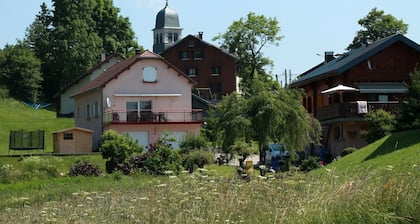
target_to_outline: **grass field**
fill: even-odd
[[[19,130],[21,129],[29,131],[38,130],[45,130],[45,152],[52,152],[52,132],[75,126],[74,125],[74,120],[66,118],[56,118],[56,115],[54,111],[43,109],[37,110],[27,106],[17,101],[9,99],[0,99],[0,120],[1,124],[0,133],[0,155],[30,153],[39,153],[39,150],[34,150],[19,152],[21,151],[13,151],[9,152],[9,136],[10,130]]]
[[[261,178],[256,171],[249,182],[236,177],[236,167],[211,165],[192,174],[182,173],[178,175],[156,176],[141,174],[125,176],[120,173],[107,174],[97,177],[68,177],[69,167],[78,161],[86,161],[99,166],[104,173],[105,162],[100,155],[0,157],[0,223],[250,223],[415,223],[420,223],[420,129],[393,134],[319,169],[306,173],[294,169],[286,173],[269,174]],[[0,130],[0,154],[8,154],[8,135],[10,130],[23,128],[27,130],[44,129],[46,133],[47,152],[52,150],[51,132],[73,126],[73,119],[57,119],[54,112],[43,110],[33,110],[15,101],[3,100],[0,105],[2,126]]]
[[[77,160],[88,160],[103,167],[104,160],[98,155],[71,157],[59,157],[59,172],[63,172],[64,176],[50,178],[40,175],[29,176],[26,180],[0,184],[0,223],[194,223],[420,223],[420,146],[420,130],[392,134],[327,166],[307,173],[294,171],[261,177],[254,175],[250,181],[244,181],[236,177],[235,167],[223,166],[209,166],[192,174],[183,173],[176,176],[151,176],[143,174],[125,176],[118,173],[96,177],[69,177],[65,175],[68,167]],[[0,167],[10,166],[15,175],[25,173],[25,162],[20,158],[0,158]],[[57,157],[43,156],[41,164],[56,163]],[[31,171],[36,173],[37,169],[32,166]]]

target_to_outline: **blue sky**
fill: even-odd
[[[204,40],[217,45],[219,43],[211,41],[213,37],[226,31],[228,27],[234,21],[246,16],[250,12],[276,18],[279,22],[281,30],[280,34],[285,37],[280,42],[278,47],[267,47],[263,50],[265,55],[274,61],[273,74],[278,74],[281,79],[285,70],[291,70],[292,74],[300,74],[323,60],[324,51],[333,51],[337,53],[342,53],[352,40],[356,32],[362,28],[356,22],[367,15],[371,9],[375,7],[402,20],[409,25],[407,37],[420,44],[420,1],[416,0],[397,1],[393,0],[354,0],[350,1],[326,0],[215,0],[169,0],[169,7],[178,12],[180,19],[180,24],[183,28],[183,36],[190,34],[196,34],[200,31],[204,32]],[[17,39],[23,39],[26,29],[34,20],[35,16],[39,11],[42,0],[1,0],[0,7],[0,48],[3,48],[6,43],[15,44]],[[128,17],[140,45],[151,50],[153,45],[152,32],[157,12],[165,6],[165,0],[114,0],[114,6],[119,7],[121,16]],[[51,5],[50,0],[46,4]]]

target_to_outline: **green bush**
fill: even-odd
[[[5,164],[0,167],[0,183],[11,183],[12,181],[12,174],[14,169],[13,165],[9,164]]]
[[[0,99],[8,98],[9,96],[9,89],[8,91],[7,87],[3,86],[0,86]]]
[[[211,164],[214,162],[214,155],[212,152],[200,149],[201,150],[195,150],[191,151],[187,154],[183,154],[183,167],[191,173],[193,172],[196,167],[201,168],[202,168],[206,165]]]
[[[363,138],[369,143],[371,143],[385,136],[390,134],[395,130],[396,120],[395,116],[393,114],[389,113],[382,109],[377,109],[379,110],[367,112],[369,113],[365,114],[369,124],[369,128],[368,130],[364,130],[361,132],[362,138]]]
[[[309,171],[320,167],[320,165],[318,161],[319,159],[320,158],[311,156],[304,160],[303,160],[300,166],[300,169],[303,171]]]
[[[202,136],[198,135],[188,134],[183,140],[180,144],[180,149],[181,149],[180,153],[183,154],[188,154],[191,150],[195,150],[204,148],[207,146],[207,142],[205,138]]]
[[[26,157],[22,160],[23,166],[23,172],[24,178],[28,179],[37,178],[58,177],[59,175],[58,167],[61,161],[61,158],[55,157],[45,159],[38,156],[29,156],[31,157]]]
[[[162,175],[168,171],[172,171],[176,173],[180,171],[181,167],[181,158],[177,150],[174,150],[170,144],[175,140],[168,137],[168,133],[165,136],[159,139],[159,142],[149,149],[146,155],[148,157],[144,161],[142,170],[145,172],[156,175]]]
[[[111,173],[117,169],[117,167],[122,167],[126,164],[128,164],[128,161],[131,156],[136,153],[140,153],[143,151],[143,147],[138,144],[137,141],[129,137],[130,136],[120,134],[112,130],[109,130],[104,132],[102,136],[103,142],[100,148],[103,158],[108,160],[106,163],[106,169],[107,173]]]
[[[348,147],[346,148],[341,152],[341,156],[343,157],[356,151],[357,151],[357,148],[352,147]]]

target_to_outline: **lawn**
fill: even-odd
[[[34,109],[19,102],[11,99],[0,99],[0,119],[1,123],[0,134],[0,155],[15,154],[30,154],[39,153],[43,150],[17,151],[9,151],[9,136],[10,130],[19,130],[21,129],[29,131],[38,130],[45,130],[45,148],[44,152],[53,152],[53,147],[52,134],[53,132],[74,126],[74,119],[64,118],[56,118],[56,112],[45,109]]]
[[[104,160],[98,155],[71,157],[60,157],[60,170],[64,175],[53,178],[35,177],[29,180],[0,184],[0,223],[45,223],[49,222],[64,223],[420,223],[420,143],[418,138],[420,130],[415,130],[393,134],[351,154],[325,167],[306,173],[294,170],[287,173],[271,174],[264,177],[253,176],[249,182],[236,177],[236,168],[228,166],[209,166],[192,174],[182,173],[177,175],[155,176],[140,174],[125,176],[119,173],[97,177],[69,177],[65,175],[67,167],[77,160],[88,160],[103,167]],[[2,158],[1,168],[10,165],[13,172],[22,173],[25,166],[20,158]],[[42,156],[43,165],[58,157]]]

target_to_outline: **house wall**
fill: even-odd
[[[158,142],[159,137],[163,136],[165,132],[183,132],[198,135],[200,134],[200,130],[201,124],[164,124],[166,125],[158,124],[153,124],[131,125],[114,125],[114,124],[106,128],[108,129],[112,129],[120,133],[139,132],[143,131],[148,133],[148,142],[146,145],[142,145],[145,147],[151,144]],[[180,141],[177,141],[176,145],[179,145]]]
[[[362,139],[360,132],[367,127],[365,122],[338,122],[340,123],[335,123],[331,125],[331,129],[329,137],[328,146],[329,151],[331,155],[331,159],[338,158],[343,150],[348,147],[361,148],[367,144],[365,140]]]
[[[60,95],[60,109],[59,114],[63,115],[68,114],[74,113],[74,100],[71,96],[79,89],[101,74],[107,69],[121,60],[119,57],[112,57],[114,58],[110,58],[108,62],[103,64],[98,68],[96,69],[91,73],[87,75],[80,79],[80,80],[69,87]]]
[[[215,94],[217,99],[227,94],[237,91],[236,66],[235,59],[222,51],[218,48],[205,43],[201,40],[192,36],[188,36],[179,43],[178,44],[162,53],[163,57],[182,71],[187,74],[188,68],[194,67],[198,69],[198,74],[190,77],[198,82],[195,87],[202,88],[211,88],[214,96]],[[212,75],[212,67],[216,66],[220,66],[220,75]],[[194,52],[199,51],[203,52],[203,57],[200,59],[194,59]],[[189,59],[181,59],[181,52],[188,52]],[[220,92],[213,88],[216,84],[221,86]]]
[[[93,131],[92,138],[93,138],[92,145],[93,149],[97,149],[99,144],[100,137],[102,134],[102,121],[103,113],[102,96],[100,90],[95,90],[75,97],[75,126],[83,128],[88,129]]]

